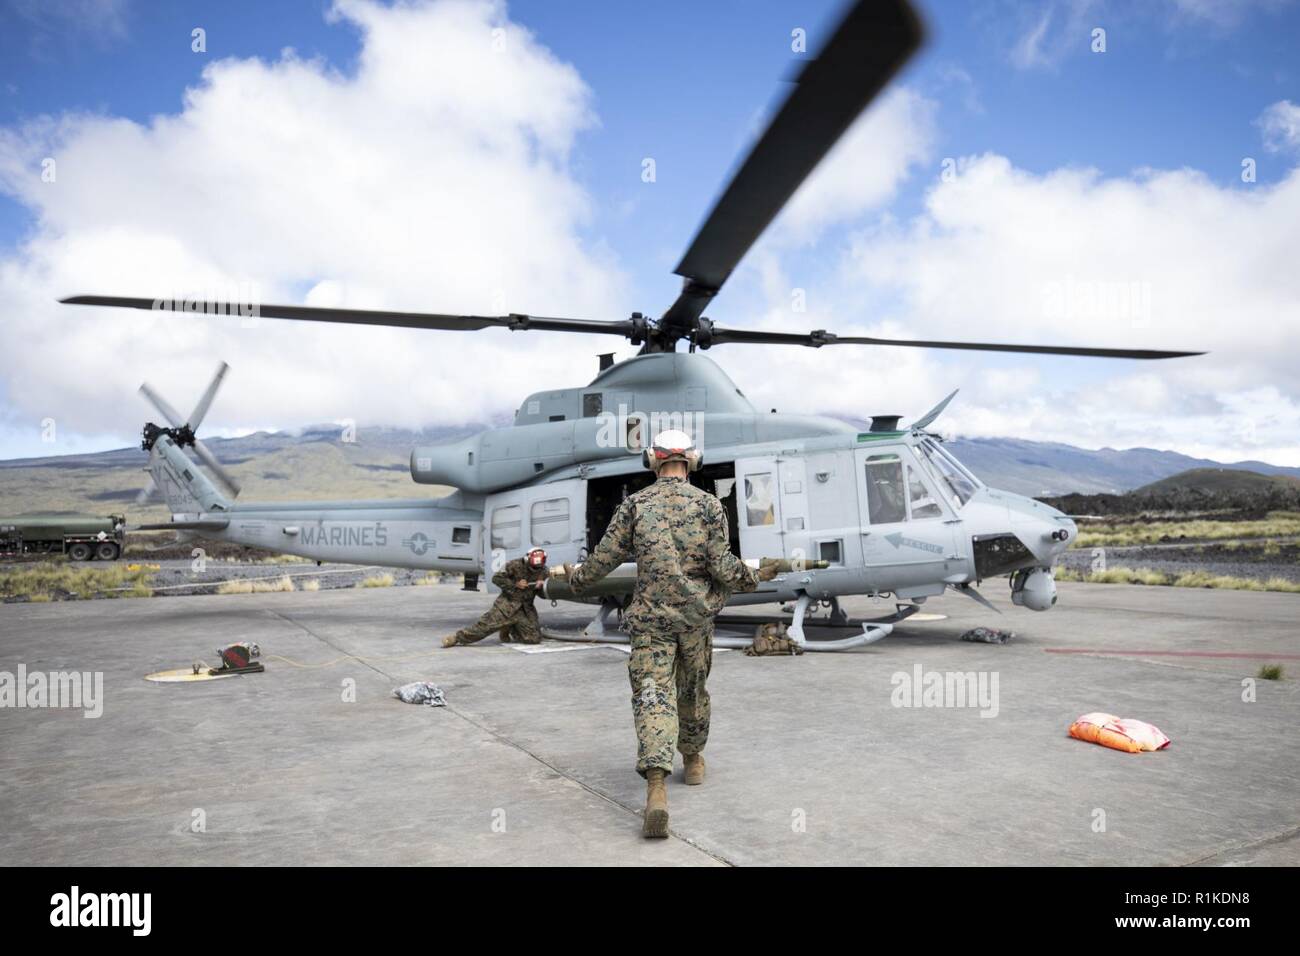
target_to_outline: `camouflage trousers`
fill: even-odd
[[[532,602],[521,605],[498,599],[475,624],[456,632],[457,644],[472,644],[493,633],[507,630],[517,642],[532,644],[540,643],[542,638],[537,612]]]
[[[649,769],[658,768],[671,773],[675,748],[684,754],[700,753],[704,748],[708,737],[710,721],[710,700],[706,684],[711,667],[713,628],[711,623],[704,628],[682,634],[632,632],[629,665],[633,715],[638,744],[637,772],[644,776]]]

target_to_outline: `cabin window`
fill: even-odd
[[[564,543],[569,539],[569,501],[566,497],[537,501],[532,505],[530,516],[531,526],[530,531],[532,544],[538,546],[546,546]]]
[[[840,539],[818,542],[818,559],[826,561],[833,565],[837,565],[842,564],[842,543]]]
[[[942,516],[942,510],[930,493],[919,472],[916,468],[909,466],[907,470],[910,508],[912,519],[918,519],[929,518]]]
[[[471,528],[467,526],[455,526],[452,532],[452,544],[466,544],[470,543],[471,537]]]
[[[769,472],[744,476],[744,484],[747,524],[750,527],[769,526],[775,524],[775,508],[773,492],[773,477]]]
[[[906,511],[903,480],[903,464],[898,454],[885,454],[868,457],[865,465],[869,520],[871,524],[884,524],[906,521]]]
[[[500,549],[511,550],[520,547],[521,519],[521,507],[516,504],[495,509],[492,516],[491,525],[490,541],[492,549]]]

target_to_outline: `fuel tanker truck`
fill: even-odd
[[[75,515],[44,515],[0,516],[0,557],[27,554],[67,554],[71,560],[80,561],[95,559],[109,561],[117,559],[123,551],[125,543],[125,519],[122,515],[95,516]]]

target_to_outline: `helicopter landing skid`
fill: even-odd
[[[795,627],[838,628],[860,629],[867,625],[890,624],[899,623],[922,609],[919,604],[896,603],[894,612],[871,618],[850,618],[842,609],[837,598],[831,597],[828,602],[829,606],[826,614],[809,616],[808,612],[819,602],[805,595],[800,598],[791,611],[779,614],[758,616],[721,614],[715,619],[718,626],[751,626],[767,623],[785,623],[790,630]]]
[[[807,612],[814,600],[805,593],[796,603],[792,617],[788,622],[785,615],[772,616],[720,615],[716,620],[717,629],[712,643],[715,648],[745,649],[752,644],[753,638],[745,633],[751,628],[767,623],[777,622],[787,624],[787,635],[807,651],[830,651],[845,650],[874,643],[891,633],[894,625],[920,610],[920,605],[898,604],[893,614],[869,621],[851,619],[841,611],[837,601],[831,600],[830,613],[824,618],[807,618]],[[618,627],[618,602],[604,601],[595,617],[580,634],[549,634],[545,635],[562,641],[595,642],[617,644],[630,642],[629,636]],[[805,624],[817,628],[860,629],[860,633],[836,639],[808,640],[804,631]]]

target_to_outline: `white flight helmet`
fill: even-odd
[[[702,455],[695,446],[692,438],[682,430],[667,430],[658,434],[651,445],[642,452],[642,460],[645,467],[657,474],[661,465],[668,461],[685,461],[690,471],[696,471],[702,466]]]

